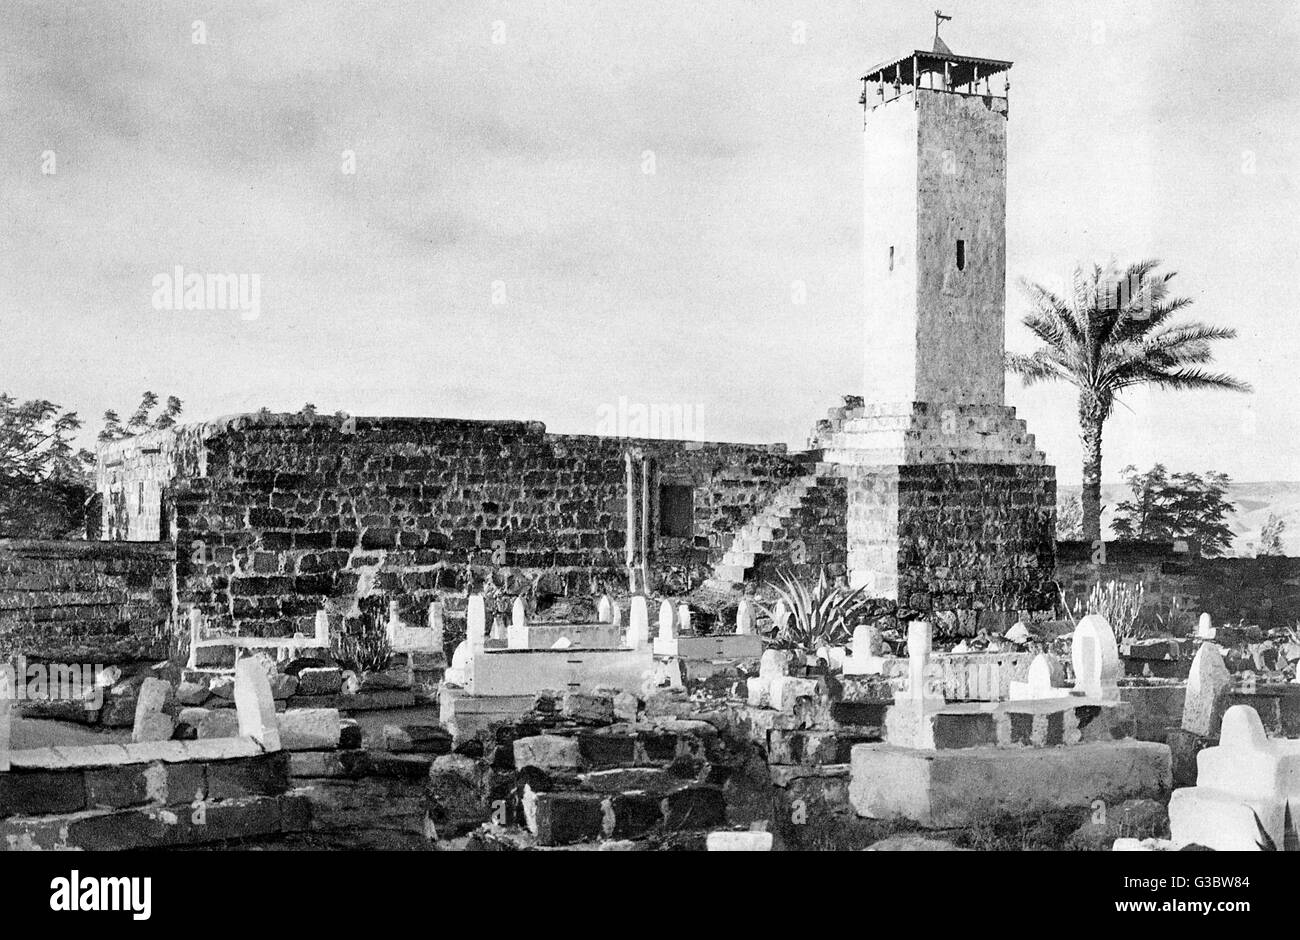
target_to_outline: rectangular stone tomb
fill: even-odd
[[[1247,705],[1234,705],[1224,714],[1219,746],[1202,749],[1197,755],[1197,786],[1174,790],[1169,805],[1171,836],[1179,844],[1196,843],[1219,851],[1255,851],[1267,844],[1264,832],[1278,850],[1294,839],[1295,826],[1300,822],[1300,741],[1267,738],[1259,715]],[[1292,832],[1289,840],[1287,827],[1288,807]]]
[[[1050,747],[1131,738],[1136,730],[1132,706],[1125,702],[1101,701],[1078,697],[992,703],[956,703],[944,705],[901,703],[890,706],[886,714],[885,740],[894,746],[922,750],[943,750],[989,746],[1004,747]]]
[[[439,723],[451,733],[456,744],[469,739],[501,722],[515,722],[531,711],[536,703],[536,694],[478,696],[469,694],[464,690],[444,685],[439,689]]]
[[[957,750],[919,750],[883,744],[858,744],[852,750],[849,801],[859,816],[877,819],[906,819],[928,828],[957,828],[994,818],[1061,808],[1089,807],[1098,799],[1112,806],[1129,798],[1161,799],[1171,787],[1170,750],[1162,744],[1126,740],[1083,744],[1073,747],[1011,749],[987,746]]]
[[[562,640],[567,640],[570,646],[586,649],[618,649],[626,646],[626,627],[605,622],[583,623],[558,623],[528,623],[527,628],[527,649],[551,649]]]
[[[1006,701],[1010,696],[1011,683],[1025,679],[1034,656],[1028,653],[930,653],[927,659],[927,673],[933,684],[937,684],[948,701]],[[891,681],[903,681],[910,671],[908,657],[883,657],[882,674]]]
[[[670,638],[656,637],[654,641],[654,653],[661,656],[674,656],[690,661],[741,660],[759,660],[763,654],[762,638],[755,634],[723,634],[703,636],[679,636]]]
[[[638,693],[656,668],[651,649],[506,649],[483,649],[470,659],[470,673],[464,691],[476,696],[508,696],[525,695],[545,690],[593,691],[600,687]]]

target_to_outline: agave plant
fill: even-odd
[[[772,584],[772,588],[791,614],[783,629],[778,623],[776,635],[765,639],[769,646],[780,649],[798,650],[814,654],[822,647],[848,644],[854,622],[869,600],[864,594],[865,587],[851,590],[832,584],[823,566],[815,586],[811,589],[784,572],[777,572],[782,584]],[[775,623],[777,619],[774,606],[762,608]]]
[[[387,632],[385,617],[381,609],[373,609],[363,614],[361,629],[358,633],[341,632],[332,636],[332,655],[337,662],[361,674],[384,671],[387,667],[393,651]]]
[[[1288,801],[1285,807],[1283,839],[1283,845],[1280,850],[1264,826],[1257,813],[1252,809],[1260,838],[1256,841],[1261,851],[1284,851],[1289,852],[1300,851],[1300,837],[1293,822]]]

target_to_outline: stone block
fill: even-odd
[[[450,754],[452,747],[452,734],[439,725],[385,725],[383,729],[384,746],[386,750],[397,753],[422,753],[440,755]]]
[[[295,694],[304,695],[335,695],[341,693],[343,681],[343,673],[341,669],[336,667],[315,667],[302,669],[298,675],[298,686]]]
[[[132,733],[132,742],[137,743],[166,741],[171,739],[175,728],[175,723],[172,717],[163,713],[151,713],[142,715],[137,711],[136,717]]]
[[[726,823],[726,801],[721,788],[692,785],[676,791],[665,797],[664,826],[669,831],[692,829],[704,829],[722,825]]]
[[[278,715],[278,723],[282,748],[297,751],[336,749],[339,745],[340,735],[340,717],[337,709],[327,708],[289,709]]]
[[[602,769],[629,766],[636,763],[638,754],[637,736],[629,732],[611,733],[603,732],[580,732],[577,736],[579,751],[585,765],[593,769]]]
[[[579,779],[583,788],[602,793],[614,793],[630,791],[640,791],[661,795],[683,786],[683,780],[663,768],[630,767],[594,771],[582,774]]]
[[[854,736],[836,731],[796,730],[772,729],[768,735],[768,763],[772,765],[803,765],[816,766],[847,763],[852,745],[866,739],[862,736]]]
[[[176,692],[177,701],[183,706],[201,706],[211,695],[206,682],[202,683],[190,681],[182,681],[178,686]]]
[[[707,851],[723,851],[727,852],[742,851],[771,851],[773,843],[773,834],[765,831],[716,831],[708,834],[706,845]]]
[[[278,795],[285,792],[289,785],[289,759],[287,753],[279,752],[239,760],[211,762],[206,768],[207,796],[208,800],[227,800],[258,796]]]
[[[488,766],[483,762],[452,753],[434,759],[428,772],[428,814],[439,838],[448,838],[463,834],[488,821],[492,812],[488,790]]]
[[[13,769],[0,774],[0,817],[16,815],[29,816],[77,812],[86,807],[86,792],[84,775],[80,770],[34,771]]]
[[[549,792],[536,795],[535,814],[537,843],[544,846],[557,846],[595,840],[601,836],[605,821],[604,805],[607,798],[594,794],[564,792]]]
[[[826,694],[826,683],[822,679],[785,676],[778,676],[771,681],[768,694],[770,706],[778,711],[792,712],[800,698],[819,698]]]
[[[202,739],[215,739],[235,737],[239,735],[239,721],[237,713],[230,709],[215,709],[209,711],[201,719],[197,727],[197,738]]]
[[[906,819],[928,828],[959,828],[990,817],[1089,806],[1098,798],[1114,804],[1130,798],[1162,799],[1171,789],[1170,748],[1156,743],[1125,740],[1063,747],[1035,748],[976,747],[951,750],[920,750],[881,744],[861,744],[853,747],[850,800],[858,815],[878,819]]]
[[[579,722],[610,724],[615,720],[613,696],[576,692],[569,692],[564,695],[561,713],[566,717]]]
[[[607,796],[602,804],[603,821],[601,835],[606,838],[626,839],[639,837],[660,825],[663,819],[663,797],[653,792],[627,792]]]
[[[515,766],[519,768],[533,766],[543,770],[575,770],[582,766],[582,762],[579,740],[575,737],[564,737],[556,735],[539,735],[518,739],[513,742],[513,751]]]
[[[92,809],[115,809],[152,803],[163,805],[185,804],[204,797],[206,791],[204,765],[195,763],[152,764],[130,764],[122,766],[86,769],[85,774],[88,807]]]

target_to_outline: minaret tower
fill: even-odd
[[[903,612],[1038,609],[1054,562],[1055,477],[1022,421],[1004,403],[1008,61],[953,53],[937,36],[932,49],[910,51],[869,70],[864,81],[866,336],[864,402],[820,442],[828,460],[841,464],[849,480],[849,570],[854,584],[867,584],[876,596],[896,600]]]

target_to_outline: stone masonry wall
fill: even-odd
[[[366,598],[396,598],[411,621],[420,620],[428,600],[444,594],[463,595],[469,580],[535,599],[625,586],[626,490],[625,451],[651,458],[651,532],[658,531],[658,485],[668,483],[694,486],[694,537],[649,540],[656,576],[669,564],[704,567],[721,556],[730,538],[784,483],[810,471],[809,458],[785,454],[784,447],[552,435],[539,423],[389,418],[350,419],[280,415],[249,415],[123,442],[101,453],[101,488],[131,491],[133,450],[153,449],[157,456],[143,471],[157,475],[160,460],[175,474],[163,487],[161,516],[169,520],[177,547],[178,599],[198,604],[220,629],[266,635],[310,632],[313,613],[323,605],[345,618],[359,616]],[[115,532],[132,531],[129,499],[126,517],[115,520]],[[640,526],[640,480],[637,476],[637,522]]]
[[[1202,610],[1210,613],[1216,623],[1244,621],[1264,628],[1293,627],[1300,621],[1300,557],[1206,558],[1174,552],[1170,544],[1111,542],[1106,545],[1105,564],[1094,564],[1091,543],[1059,542],[1056,579],[1071,602],[1078,598],[1085,598],[1097,581],[1141,581],[1144,586],[1143,612],[1138,623],[1182,633],[1191,631]]]
[[[1049,611],[1055,592],[1050,580],[1054,563],[1053,539],[1055,492],[1054,467],[1038,465],[930,464],[876,468],[845,467],[848,478],[849,564],[853,583],[868,583],[872,595],[895,601],[899,618],[932,612],[953,612],[969,626],[973,611],[997,612],[985,620],[998,627],[1021,611]]]
[[[107,662],[154,659],[165,655],[164,626],[171,612],[171,572],[175,554],[170,545],[125,543],[0,539],[0,659],[21,654],[31,659]]]

